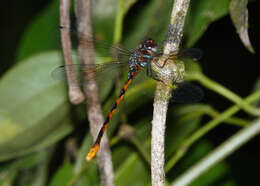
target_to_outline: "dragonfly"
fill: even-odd
[[[109,62],[101,64],[73,64],[73,69],[80,73],[88,74],[87,82],[93,78],[97,78],[96,74],[101,74],[106,71],[109,71],[115,68],[122,66],[127,66],[128,70],[128,74],[127,79],[124,84],[119,94],[105,120],[93,145],[86,156],[86,160],[89,161],[93,159],[96,155],[100,147],[101,140],[118,107],[126,93],[127,90],[133,81],[137,76],[143,69],[147,69],[147,75],[152,78],[153,78],[150,66],[155,59],[160,57],[162,53],[154,39],[148,38],[139,43],[136,49],[130,50],[120,47],[111,45],[98,40],[91,37],[83,33],[79,42],[83,42],[87,44],[92,41],[95,45],[104,47],[108,49],[112,49],[116,54],[113,60]],[[196,96],[195,101],[200,100],[203,95],[203,93],[200,89],[195,86],[184,86],[184,90],[186,89],[187,94],[183,94],[183,91],[179,91],[182,88],[177,88],[174,94],[173,100],[179,99],[178,97],[186,99],[189,101],[192,96],[189,94],[193,94]],[[176,59],[179,58],[190,58],[193,60],[197,60],[201,58],[202,53],[200,49],[190,48],[191,49],[186,49],[177,53],[172,53],[167,57]],[[61,76],[66,76],[67,65],[63,65],[56,68],[52,73],[53,79],[60,79]],[[91,75],[91,73],[95,74],[96,75]],[[180,93],[178,94],[178,90]],[[195,100],[191,100],[192,102]]]

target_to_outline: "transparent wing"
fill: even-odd
[[[191,83],[183,83],[176,85],[178,86],[177,89],[173,90],[172,95],[171,102],[184,103],[194,103],[198,102],[202,100],[204,96],[204,92],[203,91],[200,87],[195,84]]]
[[[72,71],[72,73],[74,73],[77,80],[81,85],[87,83],[86,79],[87,80],[95,79],[101,84],[116,77],[117,73],[120,69],[125,70],[128,68],[127,63],[123,62],[113,61],[112,62],[100,64],[89,64],[85,65],[81,64],[63,65],[58,67],[53,70],[51,74],[53,79],[56,80],[63,81],[67,81],[67,76],[66,71]]]
[[[112,56],[113,58],[118,60],[121,61],[126,59],[129,58],[130,54],[131,54],[131,50],[129,50],[121,46],[117,46],[113,45],[110,43],[106,42],[102,36],[103,35],[96,35],[96,37],[94,37],[90,34],[88,33],[78,32],[74,29],[70,29],[71,38],[73,45],[76,48],[79,44],[88,47],[94,44],[95,51],[97,51],[100,55],[105,57]],[[64,27],[60,26],[60,29],[66,29],[68,28]]]
[[[184,59],[191,59],[195,61],[198,61],[203,55],[203,53],[201,49],[195,48],[190,48],[186,49],[181,49],[180,51],[172,52],[169,56],[173,58]],[[161,50],[157,53],[156,58],[159,58],[163,53],[163,51]]]

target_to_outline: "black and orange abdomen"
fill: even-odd
[[[94,144],[89,151],[86,157],[86,160],[89,161],[93,159],[96,155],[99,149],[100,145],[101,139],[103,136],[115,112],[118,106],[122,100],[124,96],[127,89],[133,80],[133,78],[137,75],[140,70],[140,68],[137,68],[139,69],[135,72],[130,72],[128,78],[126,82],[121,90],[120,94],[116,100],[104,123],[103,124],[102,128],[100,130],[96,140]]]

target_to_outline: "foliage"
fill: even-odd
[[[0,160],[1,164],[0,173],[0,185],[30,185],[39,186],[48,184],[52,186],[61,185],[98,185],[99,181],[98,169],[96,163],[86,163],[84,157],[92,142],[89,130],[82,123],[86,126],[85,107],[80,106],[76,108],[69,104],[64,84],[54,81],[50,75],[53,69],[62,63],[61,50],[53,38],[57,38],[59,21],[58,1],[53,1],[46,9],[38,14],[26,29],[17,54],[17,64],[13,66],[0,78]],[[240,97],[204,75],[199,64],[191,64],[186,66],[187,72],[187,80],[196,81],[231,101],[236,105],[237,110],[233,112],[227,110],[218,112],[211,103],[201,104],[170,106],[168,116],[166,146],[166,179],[170,183],[183,172],[213,149],[214,145],[208,139],[198,140],[219,124],[223,122],[240,127],[249,124],[247,120],[231,116],[241,108],[251,115],[257,115],[257,109],[249,104],[259,99],[259,94],[248,100]],[[150,138],[152,111],[152,98],[141,93],[145,90],[151,94],[155,87],[155,81],[149,80],[144,81],[132,87],[127,94],[123,103],[115,117],[108,132],[111,140],[112,152],[116,185],[150,185],[150,171],[149,164]],[[159,1],[153,0],[142,2],[131,0],[126,0],[124,6],[117,6],[122,1],[111,0],[107,1],[99,1],[94,7],[94,25],[95,35],[109,42],[121,43],[130,48],[134,48],[139,41],[148,35],[159,41],[163,41],[167,28],[172,2],[168,0]],[[230,13],[238,34],[241,27],[247,30],[247,23],[244,19],[238,18],[239,12],[246,13],[246,6],[241,7],[244,9],[233,8],[228,0],[193,0],[185,27],[184,40],[184,45],[191,47],[202,37],[209,25]],[[228,162],[224,161],[193,182],[192,186],[213,185],[219,183],[223,185],[236,185]],[[102,102],[104,113],[107,113],[114,101],[114,86],[105,82],[101,86],[106,93],[102,95]],[[122,139],[114,132],[121,124],[130,124],[136,133],[134,137]],[[66,145],[69,136],[77,141],[77,154],[75,162],[69,160],[69,151]],[[206,130],[201,127],[202,119],[206,115],[213,119],[203,126],[212,126]],[[247,44],[242,40],[249,50],[253,51],[251,44]],[[51,169],[50,165],[54,162],[56,167]],[[232,0],[233,5],[239,1]],[[254,92],[260,91],[256,87]],[[259,81],[255,83],[259,85]],[[189,149],[196,142],[196,144]]]

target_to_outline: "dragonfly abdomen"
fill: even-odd
[[[129,75],[127,80],[120,92],[120,94],[116,100],[107,117],[100,130],[96,140],[94,144],[87,154],[86,159],[89,161],[93,159],[96,155],[99,149],[101,140],[113,116],[118,106],[122,100],[124,96],[127,89],[133,80],[133,79],[138,73],[140,71],[140,68],[138,68],[139,70],[134,72],[129,72]]]

